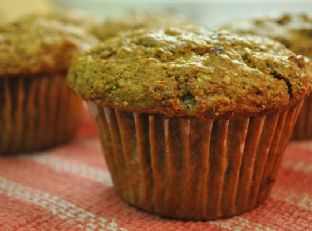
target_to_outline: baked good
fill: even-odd
[[[168,217],[195,220],[212,219],[233,216],[255,208],[266,199],[273,184],[279,164],[304,98],[311,88],[311,65],[310,60],[297,56],[282,45],[269,39],[255,36],[242,36],[221,31],[210,31],[192,26],[180,26],[180,27],[145,30],[137,30],[103,42],[91,50],[80,55],[74,61],[69,73],[69,83],[73,90],[89,104],[98,126],[106,159],[111,172],[115,188],[120,197],[130,204],[147,211]]]
[[[91,29],[92,33],[96,36],[101,40],[105,40],[113,37],[123,33],[139,29],[149,28],[153,28],[165,26],[183,25],[192,24],[191,20],[184,17],[164,12],[133,12],[121,17],[109,18],[100,23],[96,25]]]
[[[297,54],[304,55],[312,58],[312,18],[308,15],[304,13],[296,13],[292,14],[285,14],[275,17],[267,17],[236,21],[223,27],[231,30],[237,33],[244,34],[251,34],[267,36],[280,42]],[[298,118],[298,120],[294,129],[292,139],[297,140],[304,140],[312,138],[312,96],[308,96],[305,100],[302,110]]]
[[[79,98],[74,95],[67,85],[66,75],[73,56],[77,51],[81,51],[89,48],[97,43],[97,39],[90,35],[82,28],[69,25],[58,20],[33,15],[24,17],[15,22],[0,24],[0,104],[3,105],[0,114],[0,125],[2,133],[0,140],[0,153],[7,153],[38,150],[68,141],[73,135],[78,125],[82,107],[82,103]]]
[[[49,12],[41,15],[43,17],[46,19],[58,20],[67,25],[74,25],[74,26],[82,28],[92,33],[94,29],[101,25],[102,21],[98,17],[78,11],[73,11],[57,10],[53,10]],[[41,16],[37,14],[36,17],[37,17]]]
[[[288,48],[294,52],[294,53],[304,55],[310,57],[312,56],[312,39],[311,41],[312,33],[311,34],[312,26],[312,18],[308,14],[302,13],[286,13],[281,15],[273,17],[273,16],[268,17],[256,18],[252,19],[238,20],[226,25],[220,26],[224,29],[228,29],[237,33],[242,34],[250,34],[266,36],[276,40],[284,44]]]

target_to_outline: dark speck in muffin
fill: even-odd
[[[224,53],[224,49],[220,47],[213,47],[211,50],[211,52],[216,54],[220,54]]]

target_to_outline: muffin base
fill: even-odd
[[[70,140],[73,136],[79,123],[82,111],[82,103],[80,99],[71,92],[67,85],[65,74],[58,74],[54,75],[32,76],[0,77],[0,102],[1,106],[0,117],[0,152],[1,154],[39,150],[61,144]]]
[[[294,140],[300,141],[301,140],[307,140],[312,139],[312,94],[311,94],[305,98],[303,106],[299,115],[293,131],[293,134],[291,139]]]
[[[106,160],[117,192],[123,200],[136,207],[166,217],[193,220],[206,220],[234,216],[250,210],[260,205],[268,196],[273,184],[287,143],[290,137],[302,103],[302,100],[285,111],[278,111],[262,115],[247,118],[219,119],[210,119],[167,117],[155,114],[134,113],[121,111],[109,108],[101,108],[92,103],[88,104],[97,123]]]

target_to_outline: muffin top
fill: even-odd
[[[22,75],[43,73],[50,74],[48,73],[62,72],[66,71],[70,65],[73,54],[77,51],[87,49],[98,42],[96,38],[91,35],[83,28],[50,17],[38,16],[27,16],[17,21],[0,25],[0,76]]]
[[[120,34],[121,33],[127,32],[139,29],[143,29],[159,27],[164,26],[185,25],[191,23],[187,18],[176,15],[170,15],[165,12],[150,13],[152,12],[133,12],[124,17],[107,19],[104,22],[97,25],[92,29],[92,33],[101,40],[105,40],[111,38]]]
[[[95,17],[91,15],[80,12],[74,11],[54,10],[41,16],[47,19],[57,20],[63,22],[63,23],[68,25],[69,24],[74,25],[78,27],[81,27],[89,31],[91,31],[102,23],[102,21]]]
[[[307,15],[303,13],[300,14],[284,14],[278,17],[268,17],[258,18],[247,20],[243,20],[237,21],[227,25],[223,26],[224,29],[229,29],[237,33],[244,34],[253,34],[258,35],[267,36],[276,40],[283,43],[287,47],[297,54],[306,55],[312,58],[312,18]]]
[[[149,30],[138,30],[106,41],[95,47],[90,51],[77,56],[69,72],[69,83],[76,93],[86,100],[93,101],[100,106],[107,106],[128,111],[159,113],[169,116],[188,116],[207,117],[240,115],[249,115],[278,108],[286,107],[304,96],[310,90],[311,80],[308,76],[311,72],[311,64],[309,59],[297,56],[279,43],[267,38],[252,36],[241,36],[223,31],[210,32],[200,28],[190,27],[177,27]]]

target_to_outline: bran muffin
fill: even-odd
[[[220,31],[211,32],[200,28],[183,26],[171,28],[138,30],[103,42],[88,52],[82,54],[75,59],[69,73],[69,83],[76,93],[88,102],[99,129],[104,152],[112,177],[116,191],[121,198],[130,204],[147,211],[167,217],[194,220],[213,219],[237,215],[255,208],[266,199],[274,182],[279,164],[304,98],[310,90],[310,61],[297,56],[282,45],[269,39],[253,36],[242,36]]]
[[[55,20],[38,16],[27,16],[17,21],[0,25],[0,103],[3,105],[0,114],[0,125],[2,133],[0,139],[0,153],[7,153],[38,150],[68,141],[73,135],[78,125],[82,107],[82,103],[79,98],[74,95],[68,87],[66,77],[68,68],[71,62],[73,54],[80,50],[84,50],[97,43],[97,39],[87,33],[84,29]]]
[[[299,14],[284,14],[277,17],[261,18],[257,18],[249,20],[242,20],[223,26],[226,28],[241,34],[252,34],[266,36],[276,40],[284,44],[287,48],[291,49],[294,53],[307,56],[312,58],[312,18],[308,15],[303,13]],[[294,129],[292,139],[297,140],[312,139],[312,95],[307,97],[306,98],[302,110],[299,115],[298,120]]]
[[[46,18],[47,19],[57,20],[62,22],[68,25],[73,25],[77,27],[80,27],[92,33],[94,29],[101,25],[102,21],[98,18],[91,15],[76,11],[53,10],[48,13],[42,15],[42,17]],[[39,17],[39,15],[36,16]]]
[[[125,16],[117,18],[110,18],[103,21],[103,22],[96,25],[91,30],[93,34],[101,40],[105,40],[113,37],[119,34],[139,29],[160,27],[163,26],[186,25],[192,23],[189,19],[181,16],[169,14],[165,12],[157,12],[159,13],[151,12],[132,12]]]

